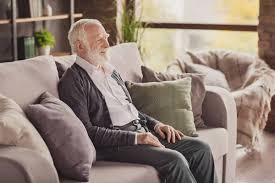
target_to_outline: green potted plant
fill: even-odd
[[[119,42],[121,43],[132,42],[136,42],[140,51],[145,51],[141,49],[141,40],[146,27],[148,26],[146,24],[142,24],[141,19],[141,13],[139,17],[136,17],[135,12],[131,4],[135,3],[135,1],[134,0],[130,0],[128,5],[125,1],[120,4],[121,8],[119,12],[120,22],[120,29]]]
[[[34,34],[36,45],[38,48],[38,54],[41,55],[49,55],[50,53],[50,48],[54,46],[55,44],[55,38],[52,33],[45,29],[39,31],[34,33]]]

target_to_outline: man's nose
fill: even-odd
[[[104,48],[109,48],[110,46],[108,40],[109,39],[104,39],[104,40],[103,44]]]

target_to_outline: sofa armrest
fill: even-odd
[[[213,86],[206,86],[206,95],[203,103],[202,112],[202,118],[204,119],[207,126],[216,127],[222,127],[226,129],[231,131],[232,130],[236,133],[237,116],[236,111],[236,104],[234,99],[232,95],[226,90],[222,88]]]
[[[234,99],[232,95],[226,90],[222,88],[218,87],[210,86],[206,86],[206,90],[207,90],[204,102],[203,103],[202,116],[207,126],[212,127],[222,127],[227,129],[228,135],[228,141],[227,139],[228,147],[228,151],[224,159],[225,167],[224,165],[224,170],[223,183],[229,183],[234,182],[236,166],[236,149],[237,127],[237,119],[236,104]]]
[[[59,180],[57,172],[54,166],[48,160],[43,157],[38,153],[28,149],[20,147],[14,146],[8,146],[0,145],[0,172],[1,182],[5,182],[28,183],[59,183]]]

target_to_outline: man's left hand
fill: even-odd
[[[164,124],[160,122],[155,126],[155,129],[154,127],[156,133],[158,134],[164,139],[166,138],[169,143],[172,142],[170,143],[175,143],[176,139],[181,140],[184,135],[181,131],[174,129],[172,126]]]

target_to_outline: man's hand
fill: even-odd
[[[170,142],[175,143],[176,139],[181,140],[184,135],[181,131],[174,129],[172,126],[164,124],[160,122],[155,126],[155,129],[154,127],[156,133],[160,135],[163,139],[167,138],[167,140],[170,144]]]
[[[160,142],[157,137],[155,137],[152,133],[148,132],[144,133],[138,133],[137,136],[137,144],[146,144],[154,146],[159,147],[165,148]]]

